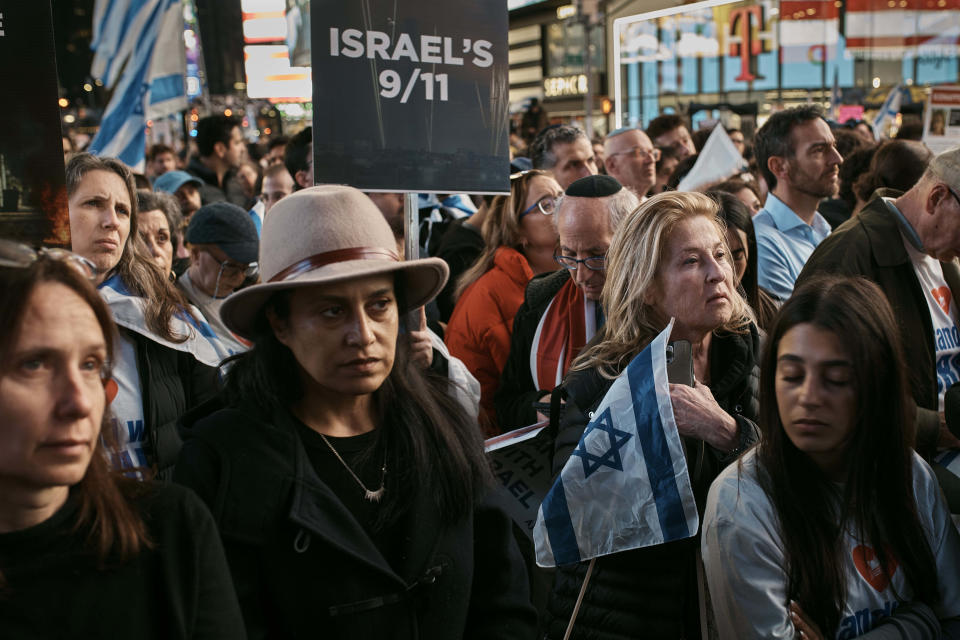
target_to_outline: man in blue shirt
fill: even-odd
[[[758,264],[758,284],[781,301],[791,296],[796,280],[805,263],[816,247],[830,232],[830,225],[817,211],[820,201],[835,194],[838,187],[838,171],[843,158],[836,149],[834,137],[818,106],[807,105],[774,113],[758,132],[755,147],[758,165],[770,190],[763,209],[753,219],[756,236]]]

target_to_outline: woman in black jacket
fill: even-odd
[[[84,153],[72,157],[66,171],[72,249],[95,265],[95,281],[119,326],[108,394],[112,417],[109,427],[115,444],[108,452],[113,468],[153,468],[160,480],[169,481],[181,444],[175,425],[182,413],[216,395],[216,367],[229,353],[209,328],[199,311],[193,309],[156,265],[138,232],[137,199],[132,174],[121,162]]]
[[[104,448],[113,435],[102,428],[107,422],[107,388],[115,327],[107,306],[84,276],[93,276],[93,265],[68,252],[37,253],[24,246],[0,240],[0,564],[0,634],[5,638],[74,638],[205,639],[242,640],[246,635],[220,540],[208,509],[189,490],[140,482],[108,470]]]
[[[399,339],[402,315],[435,297],[448,276],[441,259],[400,261],[391,229],[370,199],[352,187],[324,186],[302,190],[277,204],[264,224],[260,252],[265,283],[232,294],[220,312],[230,330],[253,341],[254,347],[235,362],[228,373],[224,409],[192,424],[174,478],[195,489],[212,508],[222,535],[251,638],[531,638],[536,617],[529,603],[525,571],[505,516],[482,501],[489,477],[477,423],[468,420],[447,387],[449,381],[411,363],[408,341]]]
[[[576,360],[562,386],[566,400],[555,445],[554,472],[559,474],[614,378],[675,318],[671,339],[691,342],[694,385],[670,384],[670,394],[679,434],[683,437],[694,495],[701,513],[711,480],[744,448],[756,441],[758,332],[748,303],[736,290],[730,256],[715,200],[693,192],[668,192],[649,199],[620,224],[608,253],[608,274],[601,298],[607,322]],[[696,567],[697,537],[598,558],[571,638],[699,638],[700,630]],[[586,563],[558,568],[547,612],[549,638],[562,638],[586,572]]]

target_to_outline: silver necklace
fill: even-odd
[[[379,503],[385,492],[386,461],[384,456],[384,461],[381,472],[381,485],[376,491],[372,491],[366,487],[329,441],[324,434],[318,432],[320,436],[343,466],[357,483],[364,491],[364,498],[369,501]]]

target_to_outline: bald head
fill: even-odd
[[[649,137],[641,129],[628,129],[614,132],[604,141],[604,153],[607,173],[612,176],[642,199],[647,193],[656,181],[656,163],[659,153],[654,147]]]

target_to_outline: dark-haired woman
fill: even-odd
[[[933,153],[922,142],[895,139],[883,142],[876,149],[870,160],[869,168],[857,178],[852,187],[857,199],[855,213],[862,209],[878,189],[890,189],[903,192],[909,191],[921,179],[933,157]]]
[[[246,636],[223,550],[208,509],[192,494],[180,488],[139,483],[109,472],[101,433],[107,402],[107,365],[113,353],[114,326],[108,307],[85,278],[93,273],[91,265],[78,256],[61,251],[38,255],[26,246],[0,240],[0,562],[0,636],[7,638],[43,638],[234,639]]]
[[[720,637],[805,638],[939,638],[942,631],[960,631],[960,538],[931,469],[911,448],[911,406],[896,321],[878,286],[862,278],[827,278],[808,281],[785,303],[771,331],[761,367],[761,444],[723,472],[711,486],[703,527],[702,550]]]
[[[176,430],[176,422],[186,410],[216,395],[216,366],[229,355],[196,309],[192,309],[151,256],[140,235],[136,192],[131,172],[119,161],[83,153],[75,155],[67,165],[66,176],[72,250],[92,262],[96,271],[95,281],[119,326],[108,392],[112,417],[110,430],[115,444],[108,453],[114,468],[154,468],[159,479],[168,481],[182,442]]]
[[[720,204],[719,216],[726,224],[726,235],[733,267],[735,281],[740,287],[757,318],[757,326],[766,331],[776,313],[778,307],[772,297],[757,284],[757,260],[756,241],[751,212],[741,199],[718,188],[707,193]]]
[[[254,342],[252,350],[238,358],[228,374],[224,409],[186,425],[192,435],[185,444],[174,478],[194,488],[212,508],[222,535],[251,638],[531,638],[536,618],[529,604],[524,567],[505,516],[480,502],[489,475],[476,422],[469,422],[443,378],[410,362],[408,341],[400,335],[401,316],[436,296],[448,274],[441,259],[399,261],[391,228],[371,200],[354,188],[326,185],[302,190],[278,203],[264,222],[261,241],[261,264],[265,282],[231,294],[220,313],[230,330]]]

